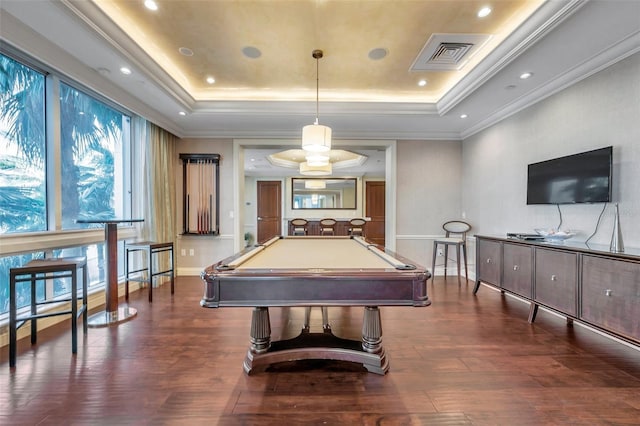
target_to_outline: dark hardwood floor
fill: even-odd
[[[80,331],[78,355],[72,356],[68,323],[40,333],[38,345],[31,347],[28,338],[20,341],[16,369],[9,370],[7,346],[0,353],[0,425],[292,425],[299,424],[430,425],[549,425],[640,424],[640,352],[575,324],[568,327],[564,319],[541,310],[534,325],[527,323],[528,305],[483,286],[477,296],[472,295],[473,283],[458,285],[455,278],[439,279],[428,288],[433,304],[428,308],[381,307],[385,346],[391,365],[387,376],[372,375],[351,364],[322,361],[284,364],[251,376],[244,375],[241,365],[247,348],[251,313],[249,308],[204,309],[199,306],[203,286],[198,277],[179,277],[173,299],[168,284],[154,290],[154,303],[148,304],[146,290],[132,294],[129,304],[139,310],[137,318],[114,327],[91,329],[85,339]],[[271,308],[273,339],[297,336],[303,321],[303,308]],[[359,338],[363,308],[329,308],[331,324],[336,335]],[[312,329],[321,330],[320,309],[312,310]]]

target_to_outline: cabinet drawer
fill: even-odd
[[[568,252],[536,248],[535,253],[535,300],[540,303],[559,310],[571,316],[576,316],[577,312],[577,254]]]
[[[501,242],[479,239],[477,242],[477,280],[492,284],[496,286],[500,286],[501,262]]]
[[[581,319],[596,325],[640,341],[640,264],[589,255],[584,255],[582,263],[582,298]]]
[[[532,272],[533,252],[532,247],[506,243],[503,246],[503,278],[502,287],[507,290],[530,299],[533,297],[533,276]]]

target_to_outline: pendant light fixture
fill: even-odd
[[[299,166],[299,173],[304,176],[327,176],[332,174],[332,164],[330,163],[324,166],[311,166],[306,162],[302,162]]]
[[[326,189],[326,181],[324,180],[319,179],[315,179],[313,180],[305,180],[305,189]]]
[[[319,59],[323,57],[323,51],[318,49],[317,49],[312,52],[312,57],[316,59],[316,118],[314,124],[310,125],[304,126],[302,132],[302,147],[305,151],[312,152],[325,152],[331,150],[331,128],[319,124],[318,118],[319,114]]]

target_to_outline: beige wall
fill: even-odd
[[[478,233],[503,235],[507,232],[532,232],[535,227],[556,227],[560,221],[557,206],[526,206],[526,180],[527,164],[552,158],[612,145],[614,149],[613,200],[619,203],[624,244],[640,248],[640,54],[636,54],[600,72],[464,141],[463,145],[462,206]],[[599,214],[604,206],[600,204],[562,205],[563,227],[578,230],[576,240],[583,241],[595,231]],[[609,245],[613,226],[613,206],[608,204],[598,230],[591,243]]]
[[[233,149],[232,140],[226,139],[181,139],[178,144],[177,153],[213,153],[221,155],[220,170],[220,236],[191,236],[181,235],[183,228],[183,192],[182,161],[176,156],[176,168],[179,172],[176,177],[177,205],[177,248],[176,255],[179,275],[199,275],[204,268],[234,253],[233,246],[233,228],[234,220],[232,216],[233,212],[233,172],[232,153]],[[184,249],[185,255],[181,254]]]
[[[462,154],[461,141],[398,141],[397,146],[397,252],[420,264],[431,268],[432,245],[434,237],[443,235],[442,224],[448,220],[461,219],[463,214],[461,207],[461,168]],[[442,263],[441,257],[438,262]]]

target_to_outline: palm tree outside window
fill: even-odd
[[[109,102],[76,87],[74,82],[61,81],[62,77],[47,73],[37,66],[28,65],[11,52],[0,52],[0,235],[64,230],[91,226],[74,223],[78,217],[104,218],[131,217],[130,116],[113,107]],[[89,270],[98,271],[90,277],[90,285],[104,281],[103,267],[104,259],[103,243],[85,246],[56,250],[55,255],[75,256],[81,255],[88,256]],[[44,256],[43,251],[0,256],[0,316],[7,310],[9,268],[22,265],[31,258]],[[47,166],[58,164],[60,169],[48,171]],[[55,295],[60,294],[66,289],[54,289]],[[57,99],[45,96],[54,93]],[[49,140],[46,135],[57,135]],[[52,180],[46,180],[51,176],[57,176]]]

